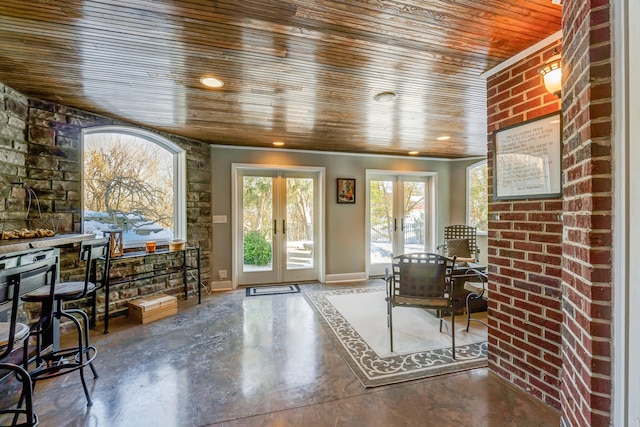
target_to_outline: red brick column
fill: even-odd
[[[553,53],[553,48],[561,45],[557,42],[488,78],[488,167],[490,184],[488,262],[490,267],[489,338],[489,369],[556,408],[560,407],[562,309],[561,311],[562,198],[493,201],[493,131],[560,110],[560,100],[547,92],[537,70]]]
[[[563,424],[567,426],[609,426],[611,406],[612,336],[612,218],[613,195],[612,146],[611,29],[609,5],[607,1],[564,0],[563,5],[564,47],[563,62],[563,112],[565,149],[563,159],[564,187],[564,208],[563,221],[565,232],[563,247],[563,307],[564,329],[563,335],[562,414]]]

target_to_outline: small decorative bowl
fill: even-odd
[[[169,243],[169,250],[181,250],[185,248],[186,241],[172,241],[170,242]]]

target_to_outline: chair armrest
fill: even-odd
[[[488,282],[488,275],[484,272],[472,268],[468,268],[460,277],[466,278],[464,288],[468,291],[476,294],[483,298],[487,298],[488,292],[487,284]],[[477,285],[482,284],[479,286]]]
[[[385,267],[385,275],[383,279],[386,283],[386,290],[387,297],[388,299],[391,295],[391,289],[393,280],[393,276],[390,272],[388,267]]]

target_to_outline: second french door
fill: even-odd
[[[432,246],[433,219],[430,199],[431,176],[411,175],[402,175],[387,173],[368,174],[368,244],[369,276],[383,275],[391,263],[393,256],[418,252],[429,252]]]
[[[318,215],[319,203],[318,172],[311,172],[296,170],[248,169],[238,170],[236,177],[236,198],[239,207],[236,214],[237,264],[238,285],[266,284],[318,280],[319,241]]]

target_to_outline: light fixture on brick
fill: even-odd
[[[561,81],[562,77],[561,66],[561,54],[554,48],[554,55],[546,61],[545,65],[538,69],[538,72],[543,78],[546,90],[559,98],[561,97]]]

